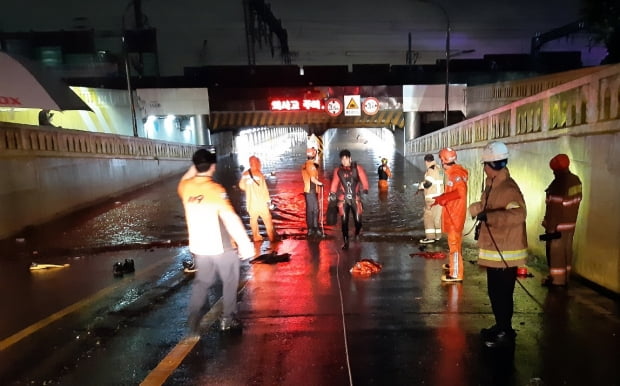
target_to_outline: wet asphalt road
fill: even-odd
[[[347,385],[536,385],[619,385],[620,321],[617,303],[574,281],[569,289],[548,290],[539,286],[541,273],[532,266],[535,277],[520,279],[532,297],[521,288],[516,288],[514,326],[518,333],[515,350],[483,350],[478,331],[493,324],[484,272],[475,265],[475,247],[466,248],[465,283],[445,285],[439,281],[443,261],[409,255],[419,251],[414,241],[422,237],[421,201],[410,185],[420,179],[421,171],[395,154],[383,154],[352,130],[342,131],[331,143],[321,168],[331,175],[339,147],[349,147],[371,177],[371,193],[366,206],[364,237],[342,252],[339,230],[328,228],[325,240],[305,240],[299,167],[303,160],[305,138],[291,138],[291,150],[278,155],[260,154],[266,173],[274,172],[268,182],[277,208],[273,216],[283,241],[277,245],[277,253],[291,253],[290,263],[242,265],[244,287],[239,294],[240,316],[245,326],[241,334],[220,334],[205,318],[201,338],[164,383],[170,385]],[[192,277],[181,272],[181,262],[188,257],[182,209],[175,192],[177,178],[165,181],[21,235],[25,241],[8,240],[3,244],[1,261],[0,384],[139,385],[186,334],[186,309]],[[381,156],[388,156],[394,176],[387,200],[377,197],[375,169]],[[361,257],[381,261],[384,270],[369,278],[352,277],[348,270]],[[231,188],[241,172],[232,159],[230,164],[218,163],[218,179]],[[137,272],[117,279],[110,274],[113,262],[134,258]],[[29,262],[71,264],[68,268],[30,273],[27,269]],[[228,189],[247,226],[241,197],[236,189]],[[217,309],[218,289],[210,295],[210,303]],[[444,251],[445,242],[428,249]],[[270,246],[266,243],[256,246],[261,252]],[[248,154],[239,154],[241,165]]]

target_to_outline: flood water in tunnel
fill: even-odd
[[[61,254],[138,248],[156,246],[184,245],[188,241],[183,208],[176,191],[180,175],[161,180],[141,189],[116,197],[110,197],[108,201],[86,208],[43,225],[28,228],[15,237],[23,239],[23,243],[7,243],[6,251],[15,257],[31,258],[33,251],[37,251],[38,258],[42,263],[48,257]],[[324,147],[319,160],[319,178],[326,185],[322,194],[322,214],[326,212],[330,181],[334,170],[340,163],[338,152],[345,148],[351,151],[353,160],[363,166],[368,176],[370,193],[365,197],[362,236],[367,239],[407,241],[423,237],[422,215],[424,200],[414,184],[422,180],[423,171],[420,165],[412,165],[394,149],[394,138],[390,131],[379,129],[330,129],[323,135]],[[272,212],[276,230],[282,238],[306,238],[305,207],[301,167],[306,160],[305,156],[308,138],[303,130],[260,143],[245,142],[245,146],[238,146],[238,154],[219,157],[215,179],[225,187],[235,208],[249,231],[249,218],[245,205],[245,196],[237,186],[242,173],[248,165],[248,158],[253,154],[261,159],[263,173],[266,177],[271,198],[276,207]],[[379,194],[377,169],[382,158],[387,158],[392,173],[387,194]],[[327,237],[341,237],[334,227],[325,226]],[[260,232],[266,236],[263,222],[259,221]]]
[[[340,164],[339,155],[340,150],[347,149],[351,151],[352,159],[365,169],[369,182],[369,193],[364,199],[363,226],[362,235],[367,238],[391,239],[389,238],[408,239],[423,236],[422,212],[424,203],[423,194],[417,194],[417,183],[423,179],[423,172],[420,166],[411,164],[399,153],[394,150],[392,133],[388,133],[387,140],[380,129],[332,129],[324,134],[324,148],[319,157],[319,178],[325,185],[320,197],[325,214],[330,184],[334,169]],[[276,207],[272,213],[278,233],[284,237],[300,238],[306,235],[305,205],[301,167],[306,160],[307,139],[305,133],[290,135],[286,138],[279,138],[277,148],[286,149],[279,153],[269,143],[262,146],[251,145],[246,151],[240,150],[235,165],[225,165],[225,171],[237,171],[236,176],[222,174],[222,165],[218,165],[218,177],[226,187],[234,186],[230,191],[231,198],[247,225],[249,218],[244,207],[243,196],[236,187],[235,182],[248,163],[248,159],[252,154],[260,158],[267,181],[272,200]],[[387,158],[393,176],[388,180],[389,188],[387,194],[379,193],[377,170],[383,158]],[[335,235],[340,232],[327,232]]]

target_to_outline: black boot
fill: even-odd
[[[498,348],[513,347],[515,343],[516,332],[511,328],[509,329],[500,329],[494,332],[489,331],[483,335],[484,345],[489,348]]]
[[[342,247],[343,250],[348,250],[349,248],[349,238],[350,237],[346,236],[344,238],[344,243]]]
[[[355,240],[359,240],[360,239],[361,231],[361,227],[357,228],[356,226],[355,233]]]

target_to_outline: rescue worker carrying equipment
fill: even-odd
[[[381,164],[378,168],[377,173],[379,178],[378,185],[379,192],[387,192],[388,188],[388,178],[392,178],[391,170],[387,164],[388,162],[387,158],[381,158]]]
[[[250,224],[253,241],[262,241],[263,237],[259,234],[258,219],[261,218],[265,226],[270,242],[276,242],[276,235],[270,210],[271,202],[265,178],[261,170],[261,163],[259,158],[253,155],[249,159],[250,168],[243,173],[239,182],[240,189],[246,193],[246,204],[250,219]]]
[[[462,236],[465,220],[466,211],[468,171],[460,165],[456,163],[457,155],[456,151],[449,147],[443,149],[439,152],[439,156],[445,171],[446,181],[444,193],[436,197],[432,205],[440,205],[443,207],[442,216],[442,226],[443,232],[447,233],[449,252],[448,274],[442,275],[441,280],[445,282],[462,282],[464,275],[463,271],[462,244]]]
[[[582,199],[582,185],[579,177],[569,171],[570,161],[566,154],[558,154],[550,160],[549,165],[555,177],[546,190],[546,209],[542,225],[545,229],[545,234],[540,237],[546,242],[546,255],[549,268],[549,276],[543,281],[543,285],[568,285],[572,261],[572,245],[580,203]]]
[[[426,237],[419,242],[425,244],[433,243],[440,240],[442,231],[441,226],[441,220],[442,206],[432,206],[435,198],[443,193],[443,176],[440,168],[436,163],[433,154],[426,154],[424,158],[426,169],[424,177],[424,181],[419,184],[419,190],[424,190],[425,205],[423,215],[423,219]]]
[[[338,207],[341,220],[341,228],[344,241],[342,248],[345,250],[349,248],[349,233],[348,229],[349,217],[349,213],[352,213],[355,225],[355,237],[359,236],[362,226],[362,215],[363,211],[362,194],[368,194],[368,181],[365,169],[356,163],[351,161],[351,155],[350,151],[345,149],[340,152],[341,165],[334,170],[331,184],[329,197],[330,201],[338,200]]]
[[[301,172],[304,184],[304,194],[306,206],[306,216],[307,234],[309,238],[314,236],[321,237],[322,233],[320,229],[319,218],[319,204],[317,194],[317,186],[322,187],[323,185],[318,178],[318,169],[319,165],[315,162],[315,158],[318,152],[313,148],[308,148],[306,154],[307,159],[301,168]]]
[[[526,206],[521,190],[510,174],[506,166],[508,162],[508,148],[502,142],[490,142],[482,152],[483,169],[486,176],[484,188],[480,201],[471,204],[469,208],[470,215],[481,223],[481,228],[477,242],[479,249],[478,265],[487,269],[487,289],[496,324],[489,328],[482,329],[481,334],[486,347],[493,348],[513,344],[516,335],[512,327],[512,319],[514,307],[513,297],[518,267],[524,265],[527,257],[526,216]]]

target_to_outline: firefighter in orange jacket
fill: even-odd
[[[546,242],[546,253],[550,274],[543,282],[544,285],[557,285],[562,286],[568,284],[571,269],[572,257],[572,246],[577,217],[582,196],[582,185],[580,179],[569,170],[570,160],[566,154],[558,154],[550,160],[550,167],[553,171],[555,177],[546,190],[546,211],[542,225],[545,229],[546,234],[543,238]]]
[[[322,237],[323,235],[320,228],[321,224],[319,222],[319,198],[317,195],[319,190],[323,189],[323,183],[319,180],[318,167],[319,166],[316,162],[317,150],[314,148],[308,148],[306,154],[307,160],[302,166],[301,171],[304,184],[304,194],[306,206],[306,214],[307,236],[310,237]]]
[[[442,226],[443,230],[447,235],[449,250],[449,263],[444,267],[448,272],[441,277],[442,282],[462,282],[463,278],[462,237],[466,215],[468,171],[460,165],[456,163],[457,155],[456,151],[449,147],[443,149],[438,153],[444,169],[446,181],[444,193],[434,199],[433,205],[440,205],[443,207],[442,216]]]
[[[240,189],[246,193],[246,204],[250,219],[250,224],[253,241],[262,241],[263,239],[259,231],[258,223],[258,219],[261,218],[265,226],[270,242],[276,242],[276,236],[270,211],[271,202],[265,178],[261,170],[261,163],[259,158],[255,156],[249,157],[250,168],[242,174],[239,184]]]

